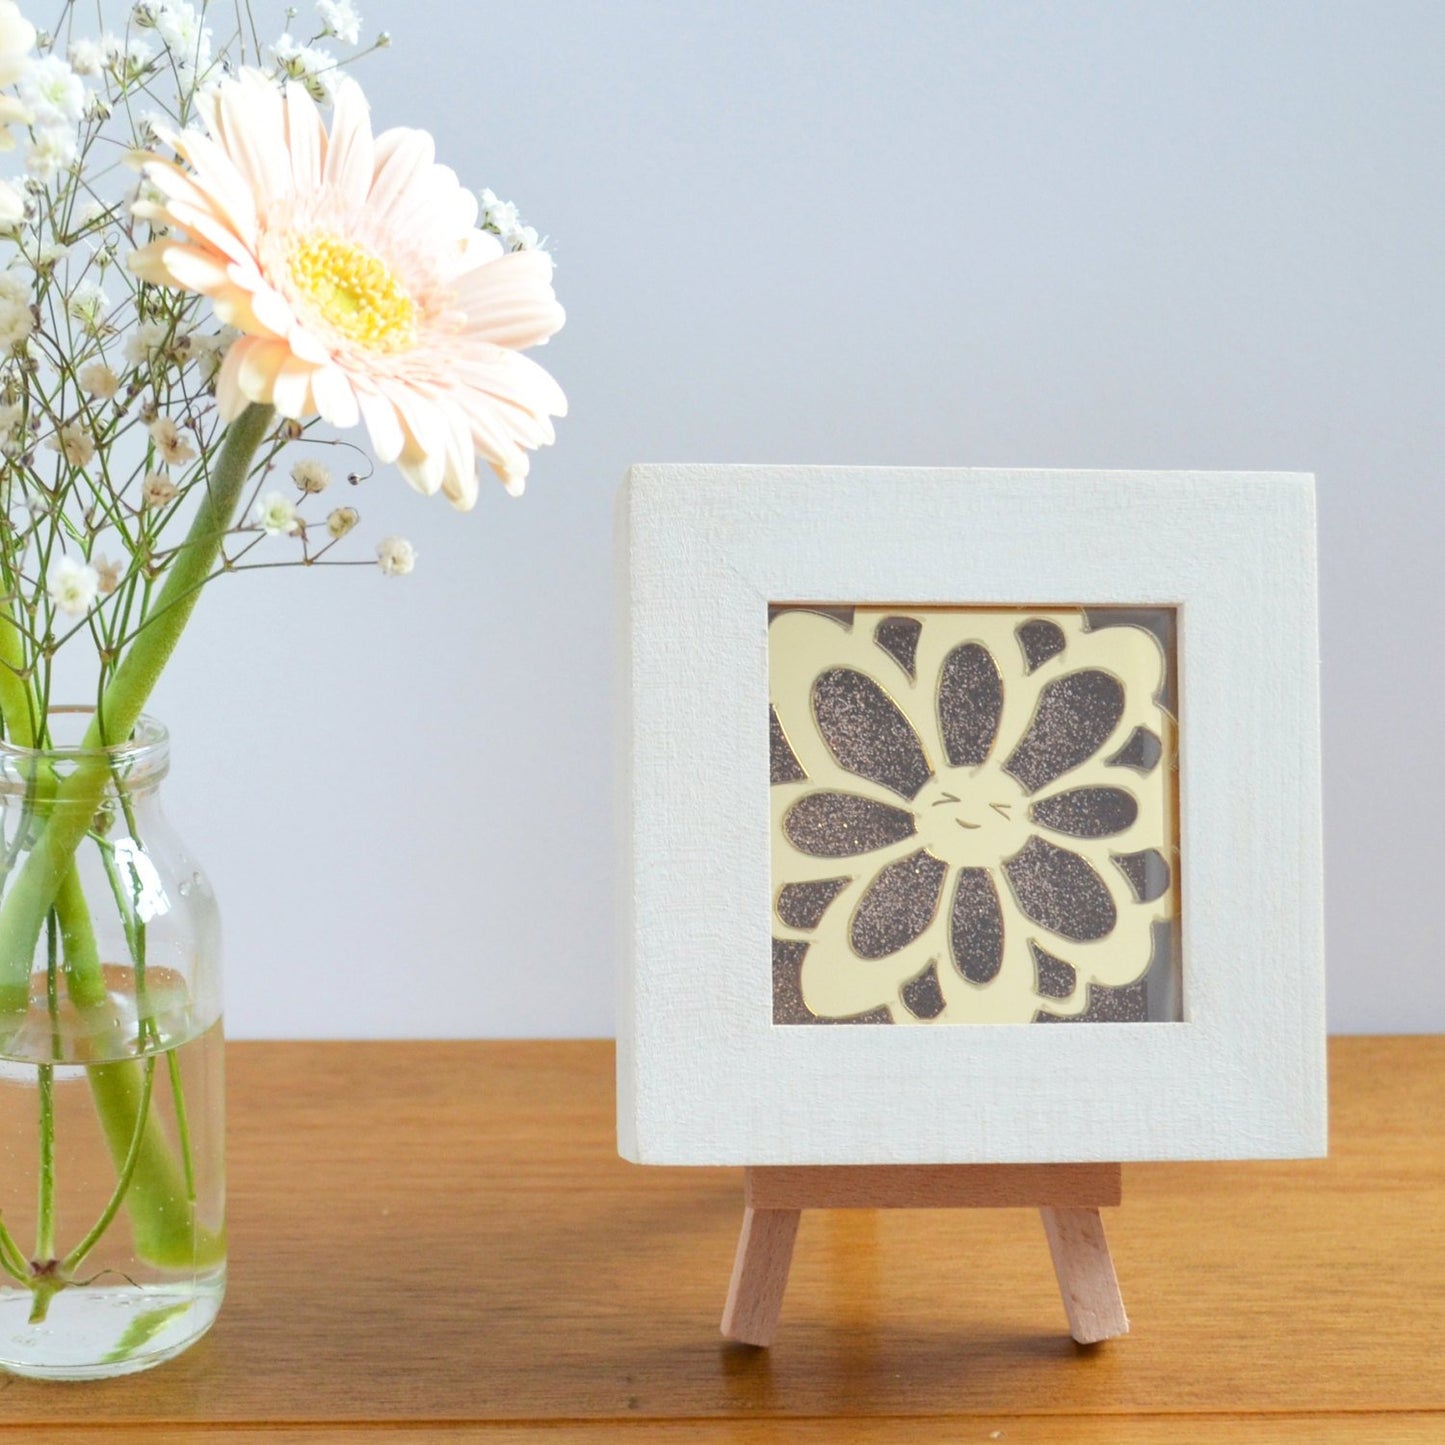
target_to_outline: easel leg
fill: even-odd
[[[1073,1339],[1081,1343],[1093,1343],[1127,1333],[1129,1326],[1099,1211],[1093,1208],[1044,1207],[1040,1212]]]
[[[742,1343],[764,1347],[770,1344],[778,1323],[800,1217],[800,1209],[756,1209],[748,1205],[745,1212],[721,1326],[723,1336]]]

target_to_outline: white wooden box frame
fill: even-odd
[[[620,495],[618,534],[623,965],[618,1024],[618,1130],[625,1158],[657,1164],[875,1164],[1048,1162],[1314,1156],[1326,1152],[1326,1105],[1314,479],[1298,474],[661,465],[633,467]],[[1170,605],[1178,609],[1183,1022],[921,1027],[775,1026],[772,1021],[767,698],[767,606],[795,600],[925,605]]]

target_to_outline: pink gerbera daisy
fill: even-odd
[[[475,455],[483,455],[513,494],[522,491],[529,449],[554,440],[550,416],[566,413],[565,397],[551,376],[519,351],[546,341],[565,320],[551,286],[552,262],[539,250],[504,253],[496,238],[476,228],[478,202],[451,170],[434,162],[434,140],[424,131],[397,128],[374,137],[361,89],[349,78],[339,83],[330,136],[313,99],[296,83],[281,90],[249,70],[196,99],[207,130],[163,135],[186,164],[152,159],[146,172],[162,199],[137,204],[136,213],[185,234],[155,241],[132,254],[131,269],[143,279],[207,295],[220,319],[245,333],[227,349],[216,384],[220,415],[230,421],[250,403],[269,403],[288,419],[318,415],[340,428],[364,421],[379,459],[396,463],[411,484],[427,495],[441,489],[458,508],[470,508],[477,495]]]

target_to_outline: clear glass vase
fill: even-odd
[[[77,743],[93,719],[89,709],[51,709],[47,728],[53,747],[28,749],[0,743],[0,1320],[0,1370],[47,1379],[98,1379],[148,1368],[184,1350],[208,1329],[219,1310],[225,1282],[223,1045],[219,915],[204,874],[162,814],[159,789],[168,767],[167,732],[147,717],[123,746],[87,749]]]

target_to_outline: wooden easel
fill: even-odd
[[[1129,1327],[1098,1209],[1121,1203],[1121,1170],[1119,1164],[1062,1164],[1058,1165],[823,1166],[753,1166],[746,1169],[744,1215],[721,1328],[726,1338],[759,1347],[771,1344],[778,1322],[801,1211],[805,1208],[935,1208],[1038,1207],[1073,1339],[1081,1343],[1094,1343],[1126,1333]]]

